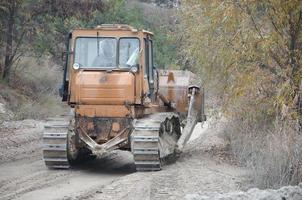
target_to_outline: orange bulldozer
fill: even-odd
[[[153,171],[160,170],[164,158],[180,153],[190,137],[196,124],[205,120],[204,107],[204,91],[195,83],[196,76],[189,71],[173,70],[159,70],[154,67],[153,60],[153,33],[145,30],[139,30],[127,25],[114,25],[108,24],[89,29],[76,29],[68,34],[67,51],[63,53],[65,62],[63,86],[60,91],[62,98],[72,109],[72,115],[67,118],[55,118],[46,123],[43,136],[43,158],[48,168],[68,168],[81,159],[80,157],[93,155],[100,157],[105,153],[118,149],[132,152],[137,171]]]

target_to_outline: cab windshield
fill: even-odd
[[[80,68],[118,68],[116,67],[125,68],[129,68],[134,65],[138,64],[139,54],[139,40],[136,38],[120,38],[119,40],[115,38],[103,38],[105,37],[91,38],[93,37],[85,38],[81,37],[76,39],[75,50],[75,57],[74,62],[79,64]],[[117,48],[119,50],[117,53]]]

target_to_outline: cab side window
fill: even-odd
[[[153,81],[153,44],[151,40],[145,38],[144,40],[145,42],[145,73],[144,73],[146,78],[152,83]]]

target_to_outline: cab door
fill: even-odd
[[[66,51],[62,53],[62,59],[64,63],[64,67],[63,82],[60,89],[59,88],[59,93],[62,98],[63,103],[64,102],[68,100],[69,96],[69,70],[70,54],[72,54],[71,47],[72,39],[72,35],[73,34],[69,33],[67,39],[65,46],[66,46]]]
[[[154,95],[156,91],[157,87],[156,88],[157,82],[155,79],[156,75],[154,70],[153,57],[153,43],[151,39],[150,38],[146,38],[144,39],[145,53],[145,64],[144,79],[147,83],[148,87],[147,96],[152,99],[154,99]]]

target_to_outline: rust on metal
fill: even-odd
[[[168,77],[167,83],[172,82],[170,81],[175,82],[174,75],[174,73],[173,72],[169,72]]]
[[[131,116],[134,111],[130,110],[132,109],[124,105],[77,105],[75,108],[75,113],[80,116],[87,117],[117,117],[115,118]]]
[[[119,134],[119,131],[127,127],[131,124],[131,119],[127,118],[109,118],[89,117],[85,117],[77,116],[76,118],[75,129],[78,129],[80,126],[87,134],[88,135],[98,143],[101,144],[106,142],[115,137]]]
[[[81,139],[83,141],[87,144],[89,148],[93,153],[94,154],[100,156],[106,152],[109,151],[116,149],[120,147],[119,145],[124,143],[128,143],[128,136],[131,130],[131,128],[129,127],[127,127],[120,131],[116,136],[105,143],[101,145],[94,141],[80,125],[77,129],[77,133],[78,132]]]
[[[182,113],[186,113],[188,109],[188,89],[189,85],[193,82],[195,82],[196,76],[195,78],[194,74],[188,71],[172,70],[160,70],[159,73],[159,93],[163,96],[170,102],[176,106],[174,106],[176,110],[176,111]]]
[[[188,111],[187,118],[187,122],[182,132],[182,134],[180,138],[177,143],[177,150],[178,152],[182,152],[183,149],[185,144],[186,144],[193,132],[195,126],[200,119],[201,112],[201,108],[202,100],[201,102],[202,95],[200,92],[200,88],[196,86],[192,86],[187,90],[189,90],[190,98]]]

